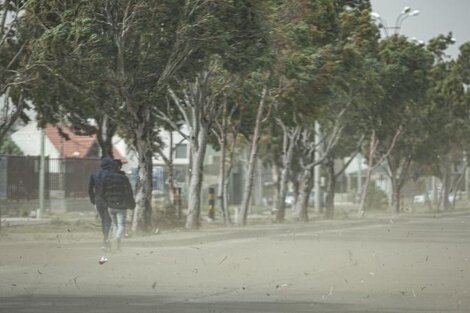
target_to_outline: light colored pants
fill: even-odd
[[[127,213],[125,209],[124,210],[118,209],[108,208],[109,215],[110,215],[113,227],[114,238],[120,241],[123,237],[125,233],[126,219],[126,213]]]

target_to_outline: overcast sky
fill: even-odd
[[[410,17],[403,21],[400,33],[415,38],[426,42],[439,34],[445,34],[452,32],[457,42],[447,52],[453,57],[458,56],[458,47],[464,43],[470,40],[470,0],[371,0],[373,11],[381,15],[386,21],[389,26],[394,26],[397,17],[405,6],[410,6],[412,11],[416,9],[420,11],[419,16]]]

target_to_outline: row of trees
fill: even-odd
[[[400,34],[380,40],[379,31],[370,16],[371,9],[369,0],[232,1],[186,0],[92,0],[74,1],[52,0],[3,0],[1,5],[0,84],[3,101],[0,125],[0,143],[17,119],[26,118],[24,111],[32,105],[40,124],[70,125],[77,133],[96,134],[104,155],[112,156],[111,138],[117,132],[127,140],[138,156],[138,180],[133,231],[145,230],[150,224],[152,179],[152,157],[162,155],[163,145],[159,135],[162,130],[180,131],[191,145],[191,171],[186,228],[199,228],[204,155],[209,143],[221,151],[218,196],[225,223],[232,223],[227,204],[227,186],[236,147],[246,142],[249,153],[242,202],[239,207],[238,224],[245,225],[251,201],[254,167],[258,158],[271,166],[275,180],[274,206],[278,221],[283,222],[288,180],[294,181],[299,193],[297,211],[301,220],[308,220],[308,201],[313,185],[313,171],[317,164],[323,164],[327,178],[326,217],[334,217],[334,195],[336,180],[345,168],[335,168],[335,159],[351,157],[360,152],[367,157],[369,165],[366,186],[374,167],[386,162],[393,185],[395,211],[400,212],[400,190],[409,178],[430,174],[442,178],[445,193],[451,188],[450,170],[453,163],[462,158],[467,148],[469,98],[465,88],[470,76],[470,44],[461,45],[458,60],[446,58],[445,51],[452,42],[451,34],[438,36],[425,45],[411,41]],[[360,202],[363,211],[367,187]],[[171,169],[171,157],[165,160]]]

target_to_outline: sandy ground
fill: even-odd
[[[445,217],[413,218],[409,217],[334,221],[320,221],[304,224],[262,225],[228,229],[211,227],[198,231],[162,231],[157,235],[125,239],[123,252],[104,253],[100,248],[99,226],[93,222],[61,223],[40,226],[3,229],[0,236],[0,312],[65,312],[132,312],[470,312],[470,232],[470,217],[465,214]],[[109,259],[103,265],[97,261],[102,257]]]

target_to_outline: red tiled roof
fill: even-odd
[[[90,135],[86,136],[74,134],[69,128],[65,127],[61,127],[63,133],[67,135],[70,140],[67,140],[60,135],[58,130],[55,126],[49,125],[45,129],[45,133],[48,138],[59,153],[60,157],[73,157],[82,158],[86,157],[96,140],[96,135]],[[119,152],[114,146],[113,151],[114,158],[120,159],[124,162],[128,161],[119,153]]]

